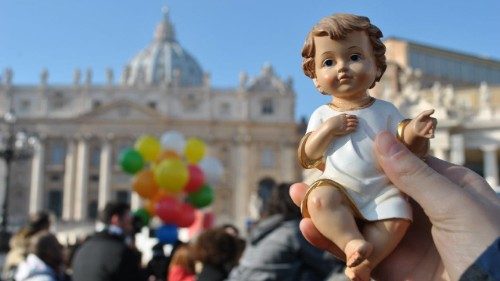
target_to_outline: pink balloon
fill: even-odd
[[[202,170],[196,165],[189,165],[188,167],[189,175],[189,179],[187,184],[186,185],[184,190],[189,193],[198,191],[202,186],[204,182],[204,174]]]
[[[156,203],[155,208],[156,213],[165,224],[175,224],[181,213],[181,206],[180,202],[176,199],[171,197],[165,197],[160,200]]]
[[[189,204],[183,203],[180,207],[180,212],[177,221],[177,225],[180,227],[188,227],[192,225],[194,223],[195,219],[195,209],[191,206]]]

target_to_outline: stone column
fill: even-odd
[[[75,187],[74,208],[75,206],[74,215],[74,219],[78,221],[79,220],[84,220],[87,218],[88,200],[88,146],[87,139],[83,138],[78,141],[78,152],[76,168],[76,182]]]
[[[70,138],[67,142],[67,147],[65,159],[64,185],[63,198],[63,214],[62,216],[63,220],[72,220],[74,212],[73,211],[75,192],[75,177],[76,169],[77,147],[76,140]]]
[[[247,216],[247,209],[249,198],[249,190],[250,186],[249,177],[249,172],[248,167],[250,167],[250,151],[249,142],[250,136],[245,133],[240,133],[235,140],[236,143],[232,159],[231,172],[234,173],[233,182],[233,186],[236,188],[233,194],[234,214],[234,221],[239,229],[245,229],[245,224]],[[243,166],[242,163],[246,163]]]
[[[100,165],[99,180],[98,203],[98,210],[103,210],[106,204],[110,199],[111,185],[110,187],[112,171],[111,156],[111,142],[109,138],[105,138],[102,143],[100,157]]]
[[[481,148],[483,152],[484,177],[489,184],[496,190],[499,183],[498,164],[497,154],[498,146],[494,145],[488,145]]]
[[[30,187],[29,213],[34,213],[39,211],[44,208],[43,204],[44,188],[44,173],[45,145],[43,139],[39,139],[34,145],[34,154],[32,160],[31,182]]]
[[[465,150],[464,139],[463,135],[452,135],[450,139],[451,146],[450,157],[450,162],[451,162],[458,165],[463,165],[465,162]]]
[[[1,162],[0,160],[0,202],[4,203],[4,199],[6,190],[5,184],[6,176],[6,163],[3,159]],[[1,214],[3,210],[0,210],[0,214]]]

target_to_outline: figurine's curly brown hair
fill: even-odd
[[[305,75],[311,78],[315,78],[315,65],[314,60],[315,52],[314,37],[319,36],[328,36],[333,40],[341,40],[345,38],[348,33],[355,31],[365,31],[371,44],[376,65],[380,72],[371,86],[371,89],[380,79],[387,68],[385,54],[386,48],[380,38],[384,36],[381,31],[377,26],[373,25],[367,17],[350,14],[334,14],[320,20],[312,29],[308,34],[302,50],[302,67]]]

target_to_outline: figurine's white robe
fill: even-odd
[[[396,134],[398,125],[404,118],[394,105],[388,102],[377,99],[372,105],[366,108],[342,112],[337,111],[328,105],[324,105],[316,109],[309,120],[307,132],[315,131],[325,120],[343,113],[356,115],[359,123],[355,131],[346,135],[335,138],[325,153],[325,170],[320,179],[330,179],[342,185],[350,198],[365,219],[371,221],[394,218],[412,219],[411,207],[405,197],[389,180],[378,165],[374,153],[374,143],[375,137],[379,132],[386,131]]]

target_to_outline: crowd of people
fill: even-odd
[[[344,275],[345,263],[334,257],[336,247],[320,233],[309,218],[302,218],[298,206],[304,197],[308,187],[302,183],[292,184],[283,183],[270,186],[266,191],[258,190],[261,198],[260,218],[249,228],[246,241],[241,237],[238,229],[232,225],[223,225],[206,230],[187,242],[176,241],[167,255],[164,244],[154,244],[152,258],[146,266],[141,263],[141,253],[134,245],[134,230],[133,217],[127,203],[108,203],[99,216],[105,227],[75,247],[64,248],[50,231],[51,219],[48,213],[41,212],[32,216],[26,225],[13,236],[3,269],[1,281],[109,281],[113,280],[156,281],[162,280],[177,281],[239,281],[346,280]],[[373,277],[378,280],[500,280],[500,223],[499,219],[500,201],[484,179],[467,169],[430,157],[424,163],[403,147],[390,134],[381,134],[376,139],[376,155],[381,167],[395,185],[412,198],[411,202],[414,213],[414,220],[403,240],[390,256],[378,265],[373,272]]]
[[[236,226],[229,224],[222,225],[203,231],[188,242],[177,241],[168,247],[160,243],[153,246],[152,250],[153,256],[147,264],[141,264],[142,254],[135,246],[134,235],[134,218],[127,203],[109,202],[99,215],[99,219],[105,227],[74,246],[63,247],[50,231],[51,219],[47,212],[40,212],[32,216],[26,225],[13,236],[3,269],[1,281],[103,281],[108,280],[133,281],[157,281],[161,280],[178,281],[267,280],[325,280],[331,271],[338,272],[342,267],[342,263],[326,252],[311,245],[303,238],[298,226],[301,218],[299,209],[295,206],[288,193],[290,184],[268,186],[266,192],[259,192],[261,204],[260,217],[249,230],[247,242],[240,234],[240,230]]]

